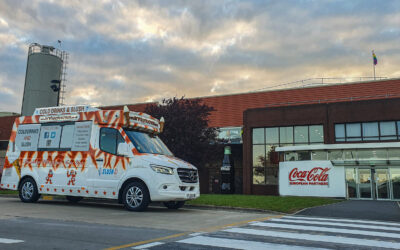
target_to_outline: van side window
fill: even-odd
[[[52,123],[42,124],[40,128],[38,148],[36,149],[39,151],[88,151],[90,142],[91,130],[92,121],[84,121],[80,122],[72,122]]]
[[[121,135],[118,130],[111,128],[101,128],[100,133],[100,149],[103,151],[116,155],[117,153],[117,148],[119,143],[125,142],[125,141]]]

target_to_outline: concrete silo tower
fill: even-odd
[[[62,51],[51,46],[37,44],[37,42],[29,45],[28,57],[25,81],[21,115],[25,116],[25,115],[29,116],[33,114],[35,108],[42,107],[57,106],[62,104],[65,85],[66,65],[67,65],[68,55],[65,51]]]

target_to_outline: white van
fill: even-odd
[[[180,208],[186,200],[194,199],[200,196],[198,172],[194,166],[175,157],[157,136],[163,129],[163,122],[146,114],[129,111],[127,107],[122,110],[102,110],[88,106],[62,106],[58,107],[36,109],[33,116],[28,116],[16,118],[11,135],[6,156],[0,187],[5,189],[18,190],[20,199],[24,202],[36,202],[41,194],[64,195],[70,202],[77,202],[84,197],[90,197],[116,199],[129,210],[136,211],[144,210],[152,202],[161,201],[169,208]]]

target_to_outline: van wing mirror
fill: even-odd
[[[123,143],[119,143],[118,146],[117,150],[117,154],[123,156],[129,156],[130,151],[129,148],[128,144],[124,142]]]

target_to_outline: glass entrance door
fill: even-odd
[[[357,184],[356,179],[357,181],[356,174],[356,168],[347,168],[345,174],[346,179],[347,197],[351,199],[353,198],[357,198]]]
[[[400,169],[398,168],[391,168],[390,170],[392,193],[392,198],[396,200],[399,200],[400,198]]]
[[[370,199],[372,198],[372,194],[371,175],[371,169],[360,169],[362,168],[358,169],[358,174],[359,186],[358,184],[359,190],[359,198],[364,199]]]
[[[376,189],[376,199],[389,199],[390,197],[390,189],[389,174],[388,169],[375,169],[374,178]]]

